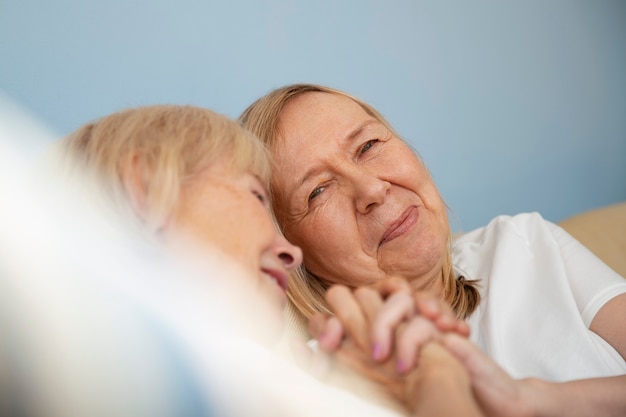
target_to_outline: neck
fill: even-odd
[[[431,273],[430,277],[423,279],[414,279],[409,282],[410,285],[414,291],[427,291],[432,293],[438,295],[443,298],[445,294],[445,288],[443,274],[443,269],[440,267],[438,267],[435,272]]]

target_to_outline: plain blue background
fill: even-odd
[[[496,215],[539,210],[548,220],[557,221],[585,210],[626,200],[626,2],[597,0],[465,1],[461,0],[297,1],[275,0],[244,1],[166,0],[0,0],[0,94],[31,114],[57,136],[66,135],[87,121],[126,107],[159,103],[193,104],[208,107],[235,118],[254,99],[276,87],[297,81],[327,84],[357,95],[377,107],[424,158],[453,214],[452,227],[456,232],[484,225]]]

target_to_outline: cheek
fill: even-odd
[[[239,242],[249,248],[248,251],[254,251],[261,253],[265,249],[271,246],[278,233],[271,218],[264,208],[260,208],[257,210],[250,210],[240,214],[233,225],[233,233]]]
[[[389,161],[403,176],[410,176],[408,177],[423,179],[424,177],[429,175],[424,165],[418,157],[413,152],[409,147],[402,146],[395,152],[393,160]]]
[[[397,166],[404,168],[401,175],[413,185],[409,187],[415,190],[423,201],[424,205],[430,210],[436,213],[438,217],[447,218],[446,209],[445,205],[433,180],[430,174],[423,163],[413,154],[406,153],[406,160],[399,163],[396,162]],[[406,152],[409,152],[408,147]]]
[[[219,247],[231,258],[239,264],[255,278],[258,274],[260,269],[261,259],[264,249],[269,245],[267,235],[257,227],[245,227],[248,222],[240,221],[233,223],[227,223],[232,227],[228,231],[224,226],[222,229],[227,235],[223,234],[224,239],[215,241],[215,244]]]
[[[262,248],[268,245],[266,241],[270,239],[269,235],[273,229],[269,219],[264,223],[260,222],[257,215],[249,211],[241,211],[241,206],[233,205],[216,205],[207,204],[200,206],[183,218],[177,226],[199,243],[215,247],[237,262],[244,265],[249,269],[253,268],[256,273]]]
[[[307,266],[319,260],[325,263],[329,260],[336,259],[338,254],[345,251],[349,248],[348,242],[355,242],[359,240],[358,231],[352,218],[345,215],[350,211],[342,210],[338,207],[327,204],[323,207],[320,207],[300,222],[287,225],[285,229],[288,239],[302,248],[304,255],[304,261]]]
[[[447,228],[448,226],[447,208],[436,186],[430,177],[426,177],[429,179],[424,181],[422,188],[422,198],[426,207],[434,213],[442,224]]]

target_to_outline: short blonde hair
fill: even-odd
[[[387,120],[375,109],[370,105],[359,99],[345,92],[333,88],[312,84],[294,84],[279,88],[258,99],[253,103],[240,115],[239,120],[242,125],[262,140],[268,147],[272,151],[277,144],[277,139],[282,135],[279,129],[281,112],[290,100],[299,95],[311,92],[319,92],[339,95],[348,98],[356,103],[368,114],[383,124],[396,137],[401,138]],[[290,300],[303,315],[308,318],[317,312],[330,313],[329,307],[323,297],[329,285],[321,279],[307,271],[302,264],[296,271],[289,287],[288,294]],[[442,271],[444,283],[444,291],[443,298],[450,303],[460,317],[465,318],[477,307],[480,298],[475,281],[469,281],[462,278],[457,280],[454,275],[451,258],[451,239],[449,235]],[[273,198],[272,202],[274,210],[280,223],[283,207],[278,207],[278,199]],[[274,181],[270,181],[270,189],[273,196],[280,195],[279,190],[275,189]]]
[[[207,109],[192,106],[156,105],[123,110],[85,125],[59,142],[56,151],[64,156],[65,163],[96,175],[103,189],[119,207],[128,209],[133,195],[127,183],[129,166],[135,163],[146,200],[141,222],[152,231],[158,230],[166,221],[178,199],[182,185],[219,158],[229,154],[235,170],[249,170],[268,185],[270,167],[267,149],[256,137],[242,128],[237,122]]]

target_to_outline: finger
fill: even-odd
[[[509,415],[511,410],[515,409],[520,415],[532,415],[532,399],[527,396],[529,391],[523,388],[522,381],[514,379],[468,340],[450,332],[442,338],[442,343],[465,367],[469,374],[473,391],[479,403],[487,415]]]
[[[316,313],[309,321],[308,327],[311,335],[318,340],[321,349],[327,352],[331,352],[338,349],[345,335],[343,327],[340,321],[335,317],[326,315],[321,313]]]
[[[316,313],[309,319],[308,324],[308,328],[309,332],[313,337],[317,339],[325,331],[326,323],[331,316],[326,314],[320,313]]]
[[[326,323],[325,329],[318,339],[319,343],[319,347],[323,350],[327,352],[331,352],[337,350],[341,345],[345,337],[345,332],[343,327],[341,323],[337,317],[330,317]]]
[[[447,316],[442,316],[435,319],[433,321],[439,330],[445,333],[452,332],[459,334],[459,335],[467,338],[470,334],[470,328],[468,324],[464,321],[460,319],[456,319],[446,315]]]
[[[416,306],[419,313],[431,319],[435,319],[441,316],[449,316],[453,318],[457,318],[451,307],[437,296],[427,291],[417,291],[413,293]]]
[[[410,285],[409,285],[407,280],[401,277],[397,276],[393,276],[379,281],[369,286],[371,288],[377,291],[384,299],[393,294],[399,292],[406,292],[410,293],[411,291]]]
[[[364,351],[368,349],[369,343],[368,323],[364,313],[354,295],[350,289],[341,285],[333,285],[325,294],[326,299],[338,320],[340,321],[344,331],[344,334],[352,338],[359,347]]]
[[[416,316],[400,331],[396,335],[396,340],[397,372],[404,373],[410,370],[415,366],[418,355],[422,347],[428,343],[441,339],[441,334],[434,324],[428,319],[422,316]]]
[[[469,327],[461,325],[462,320],[457,319],[456,314],[449,304],[429,292],[422,291],[414,293],[414,298],[417,311],[422,315],[433,321],[442,332],[459,331],[464,332],[469,330]]]
[[[455,330],[455,332],[459,335],[464,337],[467,338],[471,335],[471,330],[469,324],[462,320],[458,320],[457,322],[457,326]]]
[[[470,341],[455,334],[451,333],[443,336],[441,340],[442,344],[465,366],[469,373],[474,385],[483,384],[495,384],[510,380],[510,378],[498,365],[489,358],[475,345]]]
[[[397,292],[389,297],[381,308],[372,325],[372,332],[373,358],[378,361],[387,359],[392,349],[395,331],[399,324],[413,316],[415,312],[412,296],[408,293],[402,292]]]
[[[375,289],[367,287],[360,287],[354,290],[354,295],[361,307],[365,315],[366,319],[368,323],[372,323],[375,319],[382,307],[384,302],[380,294]]]
[[[376,319],[384,304],[383,300],[379,293],[375,289],[366,287],[359,287],[354,292],[355,296],[365,314],[368,324],[371,326]],[[379,360],[383,358],[384,353],[381,349],[381,345],[377,342],[373,336],[371,339],[372,344],[369,348],[369,352],[374,360]],[[385,348],[387,352],[390,348]]]

